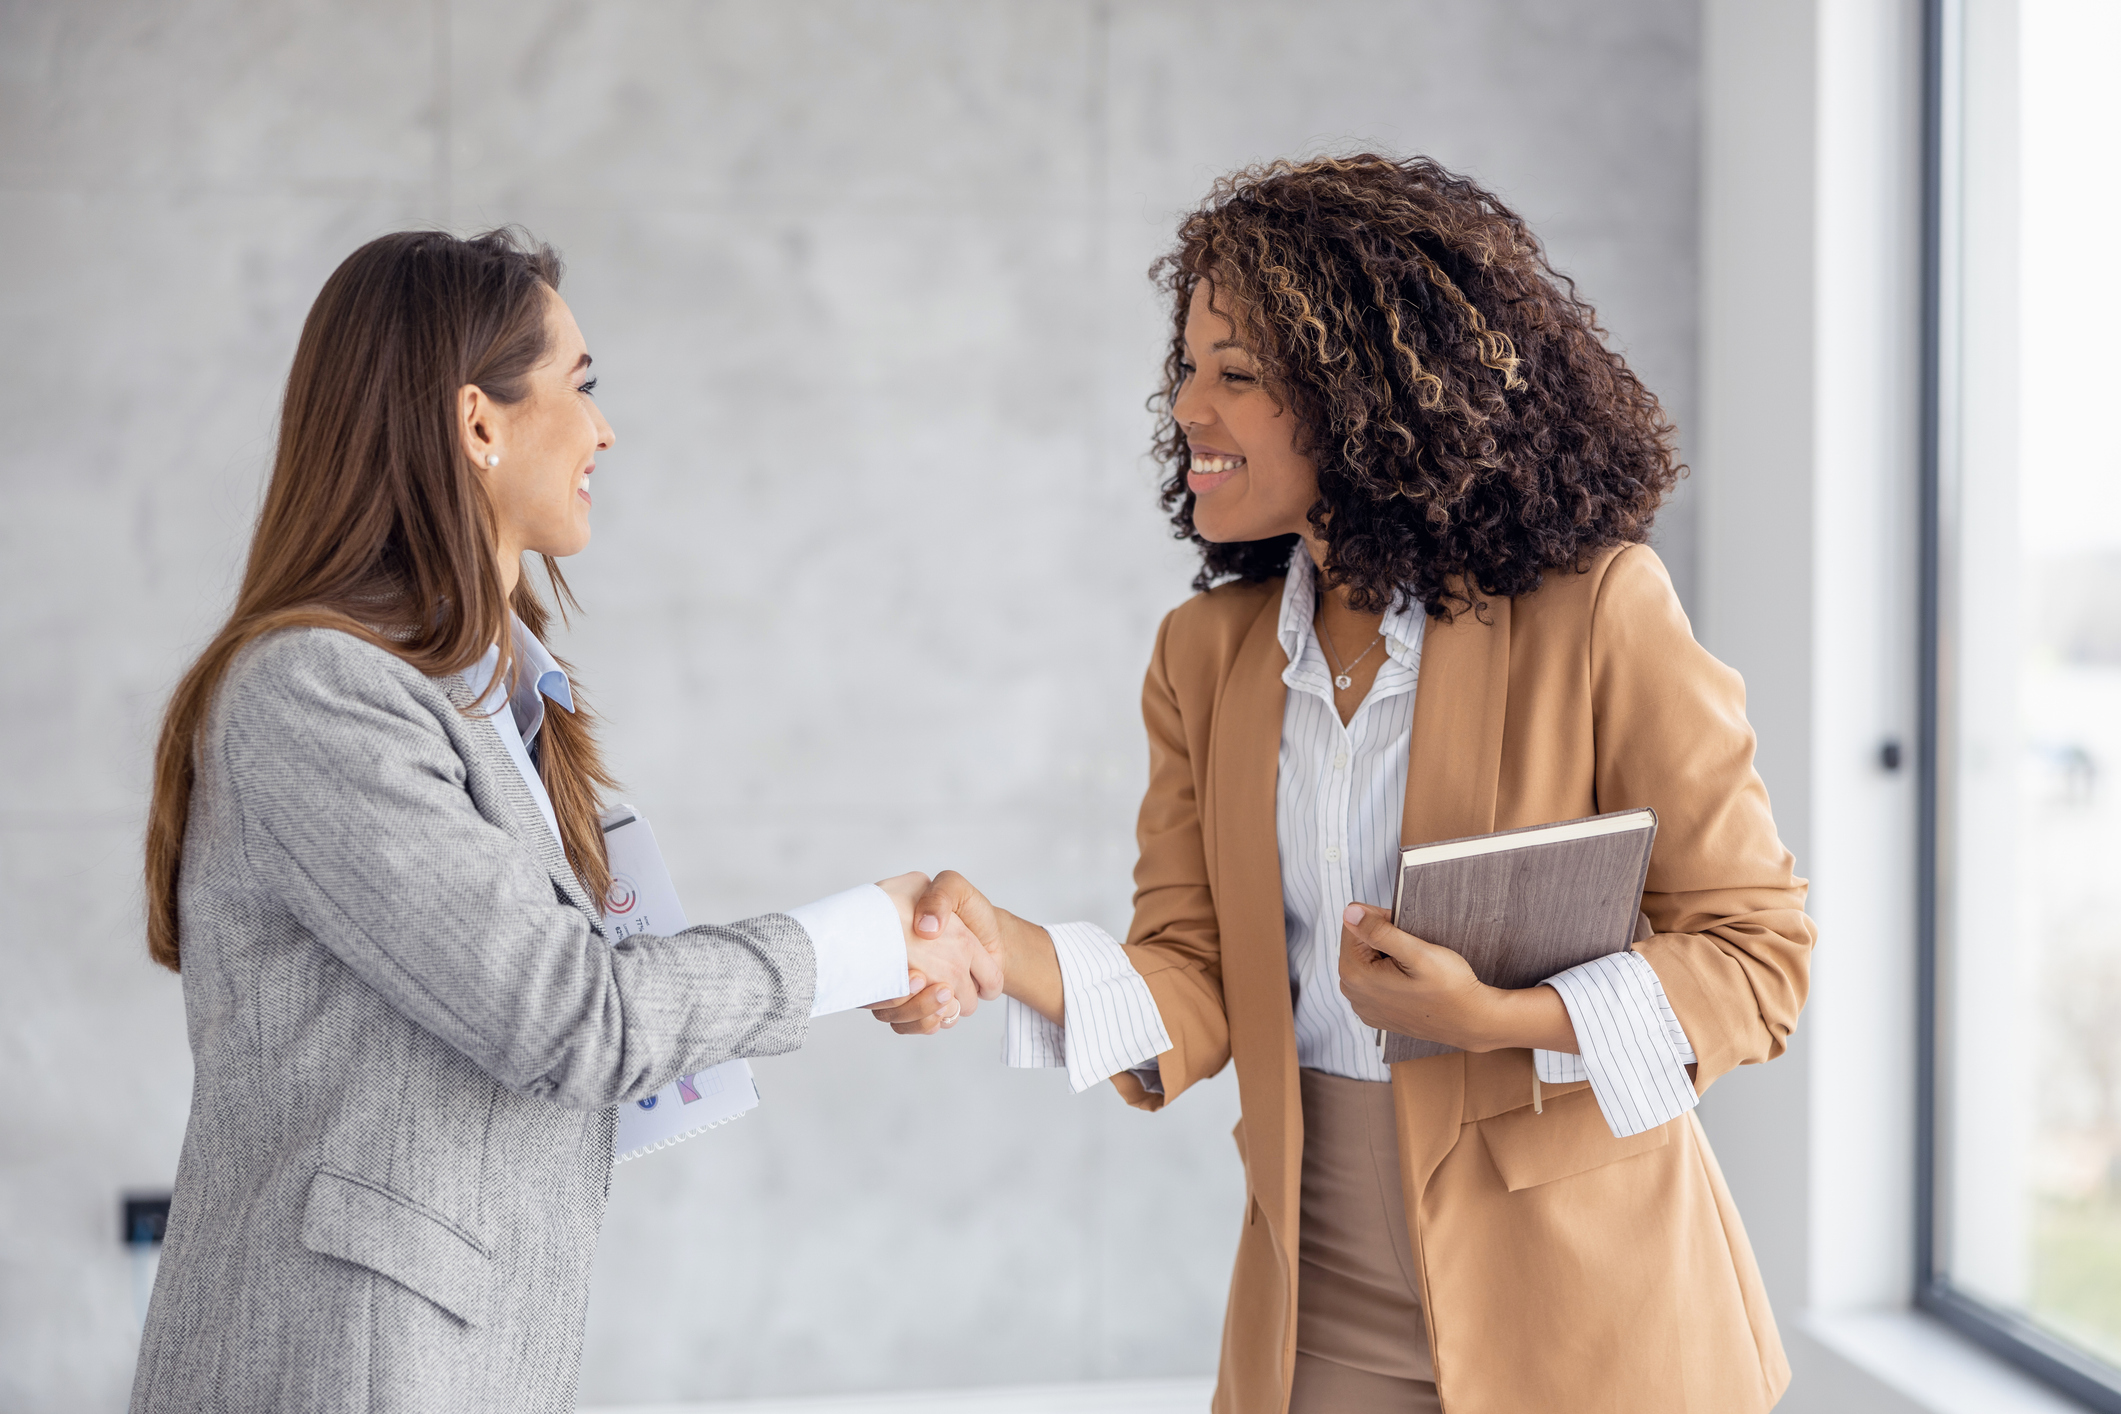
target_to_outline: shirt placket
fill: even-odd
[[[1348,726],[1341,721],[1328,698],[1328,730],[1318,765],[1321,787],[1318,793],[1318,837],[1320,842],[1321,914],[1314,929],[1315,969],[1319,983],[1331,985],[1337,994],[1338,953],[1342,914],[1353,897],[1351,843],[1350,839],[1354,741]]]

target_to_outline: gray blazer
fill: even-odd
[[[599,919],[489,721],[459,711],[470,697],[461,679],[428,679],[389,653],[331,630],[290,630],[261,639],[232,664],[201,737],[181,878],[182,983],[195,1070],[193,1101],[131,1403],[136,1414],[234,1414],[238,1411],[572,1411],[592,1259],[609,1186],[614,1107],[731,1057],[781,1054],[802,1044],[816,980],[811,939],[785,914],[607,945]]]

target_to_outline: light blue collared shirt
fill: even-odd
[[[498,643],[462,674],[480,712],[488,714],[557,844],[563,842],[551,800],[529,751],[543,725],[547,698],[572,714],[574,706],[569,678],[547,647],[511,613],[510,628],[515,664],[515,685],[501,711],[500,688],[494,681],[500,654]]]

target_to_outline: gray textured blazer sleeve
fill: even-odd
[[[607,1106],[652,1094],[670,1079],[734,1057],[779,1054],[802,1044],[815,985],[815,961],[808,936],[784,914],[609,945],[519,839],[482,816],[467,788],[466,733],[492,733],[491,723],[463,718],[439,687],[393,656],[346,634],[314,629],[273,635],[247,654],[227,685],[216,744],[238,813],[244,859],[310,935],[404,1015],[458,1050],[509,1089],[578,1109]]]

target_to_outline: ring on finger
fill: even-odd
[[[954,999],[952,1000],[953,1011],[949,1016],[942,1018],[942,1025],[946,1027],[953,1025],[963,1014],[962,1003]]]

